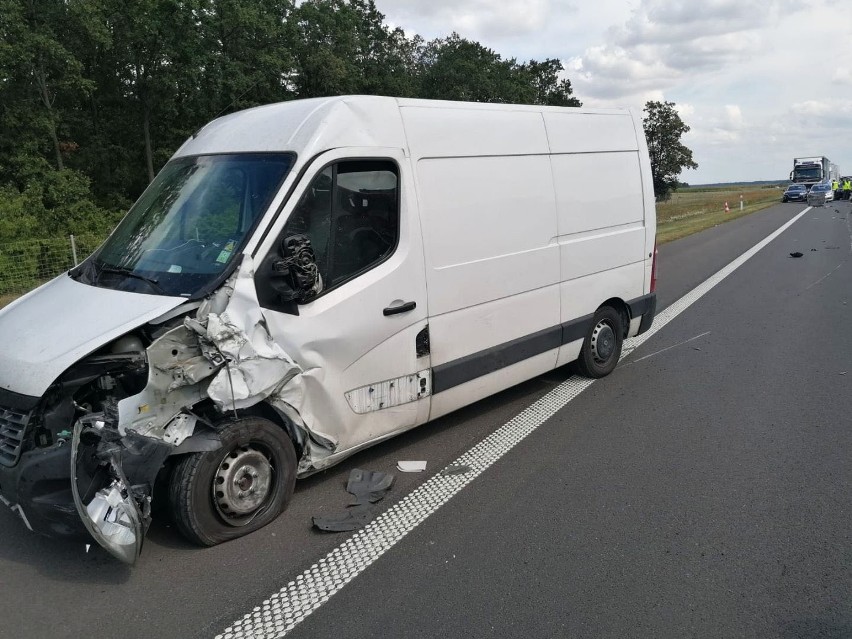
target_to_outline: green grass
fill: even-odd
[[[675,240],[758,211],[780,202],[782,190],[775,188],[751,188],[719,187],[717,188],[685,188],[674,193],[669,201],[657,203],[657,240],[658,244]],[[743,195],[743,210],[740,212],[740,195]],[[730,212],[725,212],[725,201],[729,204]]]

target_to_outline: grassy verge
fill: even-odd
[[[675,193],[669,201],[657,203],[657,244],[672,241],[755,212],[780,202],[782,190],[776,188],[742,189],[727,187],[717,188],[683,189]],[[743,195],[743,211],[739,209],[740,195]],[[730,212],[725,212],[725,201],[729,204]]]
[[[19,297],[18,295],[7,294],[9,295],[0,295],[0,308],[4,307]]]

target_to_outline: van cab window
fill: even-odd
[[[342,161],[327,167],[316,176],[292,212],[282,234],[283,238],[299,234],[307,236],[311,241],[324,292],[375,266],[391,254],[396,246],[399,233],[399,211],[398,172],[395,164],[388,161]]]
[[[102,247],[74,275],[82,281],[100,287],[154,294],[192,296],[214,281],[240,253],[251,231],[277,192],[292,164],[292,156],[288,154],[243,154],[182,157],[168,163],[146,190]]]

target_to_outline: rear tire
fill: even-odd
[[[185,455],[176,463],[169,484],[169,507],[176,526],[187,539],[202,546],[211,546],[246,535],[268,524],[280,515],[290,502],[294,491],[297,461],[293,442],[280,426],[263,418],[247,417],[228,422],[219,432],[223,445],[219,450]]]
[[[622,350],[624,331],[623,321],[620,313],[610,306],[605,306],[598,309],[594,315],[591,327],[585,338],[577,363],[581,374],[590,378],[601,378],[611,373],[617,365]]]

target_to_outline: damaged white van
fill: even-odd
[[[647,330],[654,316],[655,213],[650,169],[641,120],[633,111],[459,103],[356,96],[305,100],[259,107],[217,119],[200,130],[178,150],[105,243],[86,262],[0,310],[0,497],[32,530],[60,534],[87,532],[125,563],[137,560],[149,522],[155,482],[182,534],[208,546],[246,534],[275,519],[288,506],[296,478],[323,469],[352,453],[575,359],[584,374],[599,378],[614,370],[625,338]]]

